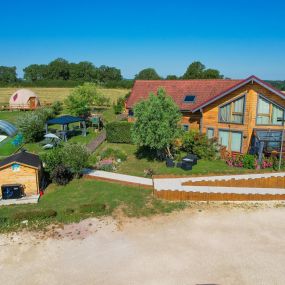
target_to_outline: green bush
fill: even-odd
[[[63,109],[63,103],[60,101],[55,101],[52,105],[51,107],[53,111],[54,115],[59,115]]]
[[[31,112],[26,112],[21,115],[17,120],[17,126],[21,134],[23,135],[25,142],[35,142],[39,141],[43,139],[44,132],[45,122],[55,116],[54,110],[51,108],[44,108]]]
[[[121,121],[119,122],[112,122],[107,124],[106,127],[107,141],[111,143],[132,143],[131,132],[131,128],[132,130],[133,123],[125,122],[126,121]]]
[[[191,131],[189,132],[185,132],[182,139],[182,150],[188,153],[196,154],[199,158],[207,159],[209,160],[218,158],[219,154],[219,149],[217,141],[214,139],[208,139],[208,137],[204,134],[200,134],[199,132],[195,131]]]
[[[243,167],[249,169],[255,169],[256,167],[256,159],[254,155],[246,154],[245,154],[242,159]]]
[[[57,212],[55,210],[51,209],[38,209],[34,210],[29,210],[17,212],[12,215],[11,219],[14,221],[30,220],[37,219],[46,219],[53,218],[57,216]]]
[[[72,180],[73,176],[73,175],[69,169],[66,166],[62,165],[57,165],[53,170],[50,175],[53,183],[55,183],[58,185],[66,185]]]

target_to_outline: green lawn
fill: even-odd
[[[138,159],[135,154],[137,148],[135,145],[125,144],[114,144],[104,142],[99,148],[92,156],[100,155],[100,152],[104,149],[110,147],[115,149],[119,149],[125,152],[128,156],[127,160],[121,163],[118,167],[117,172],[125,174],[133,175],[138,176],[144,176],[144,170],[150,168],[154,170],[155,175],[161,175],[165,174],[170,175],[188,175],[221,174],[237,174],[241,173],[250,172],[250,170],[242,168],[237,168],[229,167],[224,161],[220,160],[207,161],[202,159],[198,160],[198,164],[194,166],[191,171],[186,171],[180,168],[170,168],[166,167],[165,162],[157,161],[150,161],[145,158],[141,159]],[[272,171],[269,168],[268,171]],[[251,172],[255,172],[252,169]],[[92,161],[92,158],[89,160]]]
[[[19,146],[15,146],[12,144],[12,140],[13,142],[14,138],[6,138],[2,143],[1,141],[0,148],[0,157],[4,157],[8,156],[12,154],[18,149],[19,149]]]
[[[0,111],[0,120],[4,120],[9,122],[13,124],[15,124],[17,120],[17,119],[22,112],[18,111]]]
[[[10,206],[0,207],[0,232],[15,230],[26,227],[20,222],[25,219],[29,220],[28,227],[32,228],[39,227],[41,228],[46,225],[52,223],[66,223],[77,222],[85,218],[112,215],[115,209],[121,208],[126,215],[130,217],[135,217],[148,216],[161,213],[168,213],[177,210],[182,209],[186,207],[186,203],[182,202],[167,202],[154,198],[151,190],[140,189],[139,187],[134,187],[124,186],[117,184],[84,179],[79,180],[75,179],[66,186],[62,187],[51,185],[47,188],[45,195],[41,198],[38,204]],[[56,217],[40,217],[48,210],[53,210],[57,213]],[[35,218],[27,218],[36,213]]]

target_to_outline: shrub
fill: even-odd
[[[199,158],[202,158],[210,160],[210,159],[214,159],[218,158],[219,154],[219,147],[217,141],[214,139],[208,139],[208,137],[204,134],[200,134],[199,132],[195,131],[189,131],[191,132],[186,132],[183,134],[182,143],[182,150],[187,152],[188,153],[196,154]]]
[[[128,122],[122,121],[118,122],[113,122],[109,123],[106,125],[106,129],[107,141],[113,143],[132,143],[131,134],[131,129],[133,125],[133,124]]]
[[[47,219],[52,218],[57,216],[57,212],[55,210],[51,209],[37,209],[35,210],[29,210],[17,212],[11,217],[13,221],[31,220],[36,219]]]
[[[70,169],[73,174],[77,177],[79,177],[83,168],[88,166],[88,162],[89,154],[85,146],[83,145],[72,143],[74,144],[67,143],[63,146],[62,150],[63,164]]]
[[[247,154],[242,156],[241,155],[243,166],[243,168],[252,169],[256,169],[257,167],[257,161],[254,155]]]
[[[51,177],[52,181],[53,182],[59,185],[65,185],[69,183],[72,180],[73,176],[71,172],[66,166],[62,165],[59,165],[55,167],[51,173]]]
[[[17,123],[18,128],[21,134],[23,135],[25,142],[34,142],[39,141],[43,139],[45,122],[49,119],[53,118],[55,116],[54,112],[52,108],[44,108],[31,112],[27,112],[23,114],[18,118]]]
[[[53,111],[54,115],[59,115],[63,109],[63,103],[59,101],[55,101],[52,105],[51,107]]]
[[[76,177],[79,177],[82,169],[88,165],[89,154],[85,146],[75,143],[71,144],[66,142],[62,148],[57,148],[53,149],[46,153],[42,157],[43,162],[44,160],[45,168],[50,175],[54,169],[59,165],[62,165],[69,169]]]

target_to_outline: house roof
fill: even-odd
[[[18,153],[8,157],[0,162],[0,168],[7,165],[14,163],[24,164],[30,166],[34,168],[39,168],[41,164],[41,161],[38,155],[33,154],[25,151],[22,151]]]
[[[241,87],[251,81],[255,81],[275,93],[285,98],[284,94],[280,91],[274,88],[269,84],[261,80],[254,76],[252,76],[244,80],[216,79],[178,80],[136,80],[130,96],[127,101],[127,108],[132,108],[137,103],[142,100],[147,99],[151,92],[156,93],[159,87],[161,87],[165,89],[168,95],[172,97],[181,110],[194,112],[235,90]],[[195,95],[195,101],[187,103],[184,100],[186,95]]]

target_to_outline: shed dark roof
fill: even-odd
[[[25,164],[33,167],[38,168],[41,166],[41,161],[38,155],[33,154],[28,152],[22,151],[18,153],[8,157],[0,162],[0,168],[6,165],[10,164],[14,162],[21,164]]]
[[[84,121],[84,119],[79,117],[76,117],[68,115],[63,115],[65,116],[58,117],[47,121],[46,123],[49,125],[59,124],[60,125],[64,125],[72,123]]]

